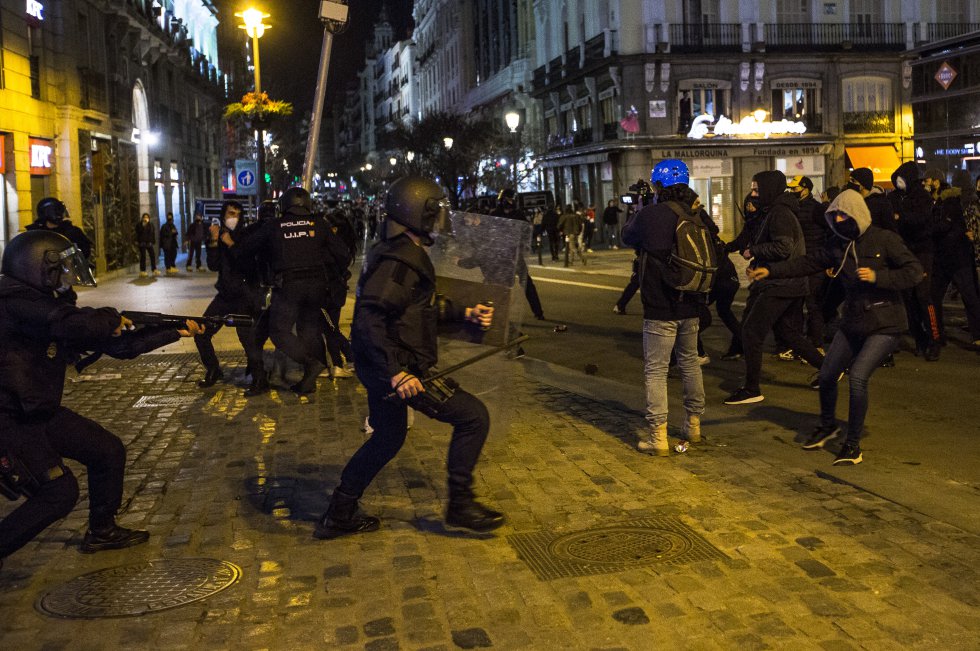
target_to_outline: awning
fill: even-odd
[[[902,164],[893,145],[846,147],[845,151],[850,169],[865,167],[872,169],[875,181],[890,181],[892,173]]]

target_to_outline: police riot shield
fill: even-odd
[[[429,252],[437,275],[437,291],[446,296],[457,306],[471,306],[492,301],[494,309],[493,325],[485,331],[471,324],[460,324],[441,329],[443,335],[475,343],[497,346],[514,337],[520,328],[525,305],[524,290],[528,273],[524,257],[530,243],[531,225],[525,221],[487,215],[454,211],[450,215],[449,224],[442,228]]]

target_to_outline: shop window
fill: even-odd
[[[820,89],[810,88],[781,88],[772,91],[772,100],[771,117],[772,121],[785,120],[804,123],[808,131],[822,131],[822,118]]]
[[[618,135],[618,121],[615,98],[612,96],[600,101],[600,117],[603,127],[603,139],[615,139]]]
[[[679,119],[678,132],[684,134],[689,132],[694,118],[705,114],[711,115],[716,118],[723,115],[730,117],[729,104],[730,90],[726,88],[685,88],[682,85],[678,99],[678,113]]]
[[[887,133],[894,132],[894,115],[892,82],[889,78],[869,76],[847,78],[843,82],[843,125],[845,133]]]

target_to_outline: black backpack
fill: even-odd
[[[712,233],[703,223],[699,215],[692,215],[672,200],[666,203],[678,217],[671,254],[666,263],[663,276],[666,283],[673,288],[683,292],[706,293],[710,291],[714,283],[718,266],[717,252]]]

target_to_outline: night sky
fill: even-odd
[[[304,115],[312,106],[323,35],[322,25],[318,18],[319,0],[258,0],[254,5],[272,15],[267,21],[272,26],[260,40],[260,49],[263,87],[273,99],[282,99],[294,103],[297,116]],[[383,0],[349,0],[350,20],[345,32],[334,38],[328,81],[327,104],[350,82],[364,63],[364,46],[379,15]],[[405,38],[411,25],[412,0],[384,0],[396,32],[396,38]]]

